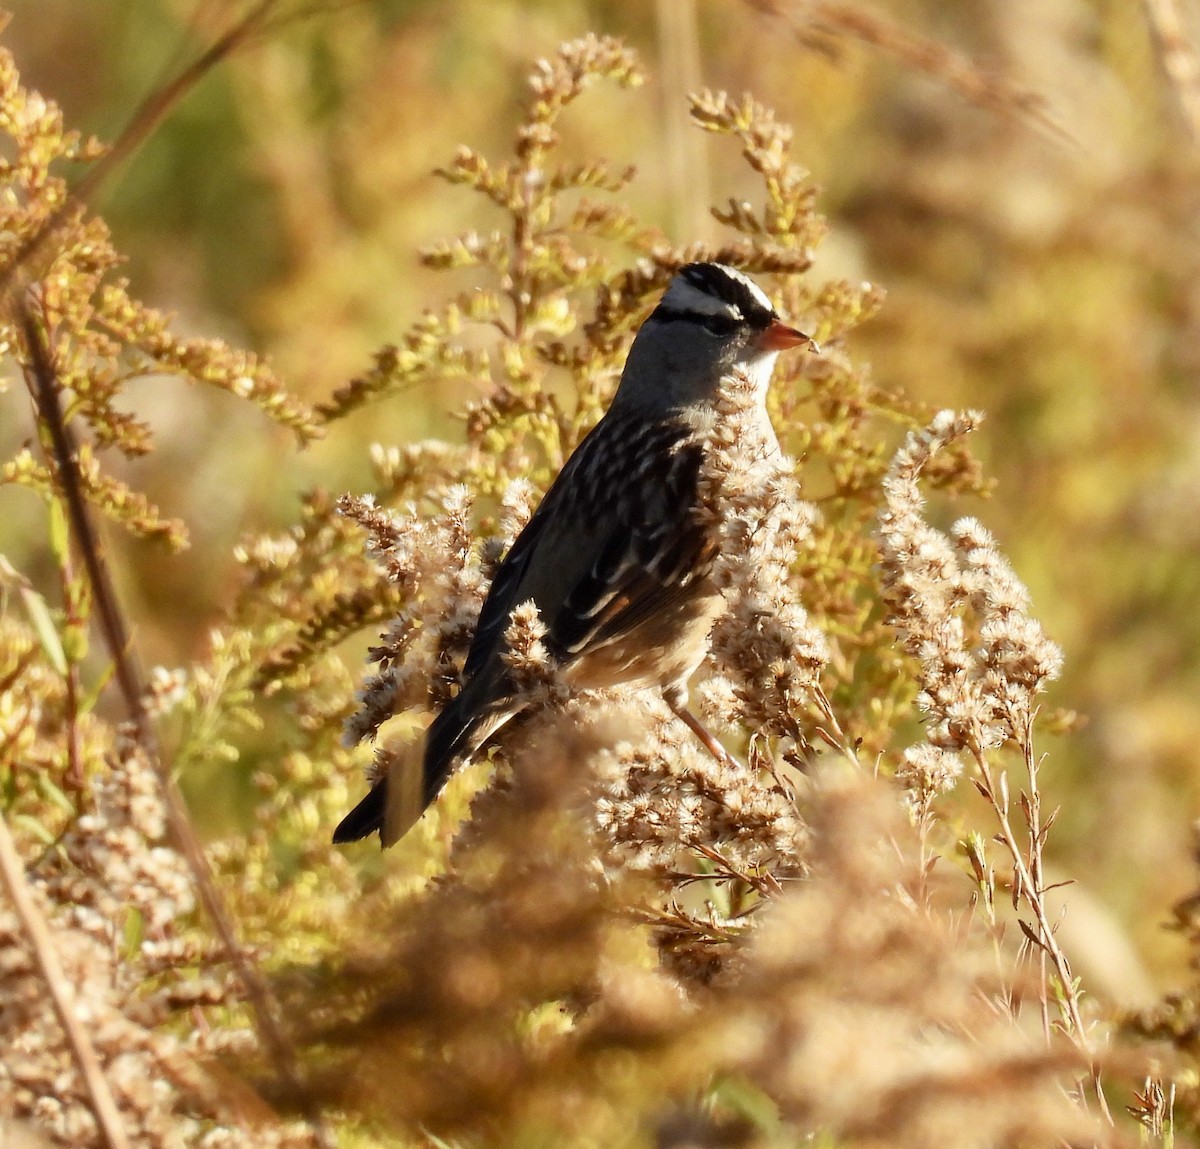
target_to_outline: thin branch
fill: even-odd
[[[633,907],[623,915],[633,921],[686,934],[691,934],[707,942],[716,943],[723,943],[737,940],[737,933],[726,929],[712,922],[707,922],[677,910],[661,910],[650,907]]]
[[[74,994],[59,961],[50,929],[32,896],[22,863],[2,813],[0,813],[0,877],[31,947],[61,1024],[102,1135],[109,1149],[131,1149],[116,1103],[103,1072],[98,1056],[74,1009]]]
[[[761,875],[756,875],[735,865],[727,856],[714,847],[701,843],[692,843],[693,848],[705,858],[732,877],[742,882],[764,896],[774,896],[783,892],[781,884],[768,870]]]
[[[163,759],[144,704],[145,694],[133,656],[131,641],[84,494],[72,435],[63,418],[50,350],[33,320],[26,300],[18,296],[16,310],[32,362],[30,389],[46,433],[71,526],[93,592],[97,619],[115,668],[115,679],[135,728],[138,743],[160,780],[171,837],[188,865],[201,902],[245,990],[259,1034],[281,1080],[300,1096],[306,1096],[292,1049],[282,1033],[275,1001],[265,980],[243,950],[177,786]],[[282,0],[260,0],[171,80],[155,88],[139,106],[118,138],[60,205],[0,269],[0,298],[21,292],[20,270],[46,246],[62,225],[83,210],[91,196],[149,136],[165,118],[219,63],[257,36],[284,23],[287,17],[275,16]],[[308,1114],[321,1144],[332,1145],[332,1136],[315,1110]],[[292,17],[303,19],[326,9],[326,4],[315,3],[303,6]],[[107,1135],[111,1149],[124,1149],[128,1144],[118,1126],[116,1136]]]
[[[65,736],[67,753],[67,764],[66,781],[77,796],[83,792],[86,782],[82,760],[80,725],[80,677],[78,660],[68,657],[66,664],[65,684],[66,722]],[[68,551],[61,556],[59,573],[66,612],[66,627],[82,626],[84,621],[80,616],[79,605],[73,592],[73,578],[70,555]]]
[[[1024,814],[1029,835],[1029,870],[1038,899],[1043,900],[1046,893],[1042,851],[1045,836],[1042,827],[1040,807],[1040,793],[1037,780],[1038,765],[1032,754],[1034,712],[1027,711],[1024,716],[1022,744],[1028,780],[1028,792],[1021,795],[1021,807]],[[1041,1017],[1044,1032],[1048,1040],[1050,1033],[1049,1003],[1044,992],[1040,995]],[[1045,947],[1041,945],[1038,954],[1040,985],[1046,986],[1048,954]]]
[[[855,767],[861,769],[862,765],[859,759],[856,746],[852,743],[841,726],[830,700],[819,682],[815,682],[812,687],[812,694],[822,718],[828,728],[817,726],[814,732],[833,749],[843,755]]]
[[[1078,996],[1069,962],[1051,925],[1040,887],[1036,884],[1010,820],[1008,812],[1007,786],[1002,776],[998,791],[987,756],[975,745],[970,748],[983,780],[981,789],[996,815],[1000,829],[999,836],[1011,858],[1015,879],[1037,923],[1037,940],[1052,964],[1061,987],[1062,1000],[1070,1026],[1071,1035],[1077,1046],[1088,1059],[1094,1088],[1103,1114],[1111,1124],[1112,1118],[1100,1082],[1099,1067],[1090,1046],[1079,1006]]]
[[[49,435],[57,477],[72,529],[92,589],[99,626],[114,666],[114,677],[135,729],[136,741],[160,780],[171,838],[186,861],[201,902],[247,994],[259,1036],[282,1082],[298,1096],[307,1097],[293,1051],[281,1030],[277,1006],[267,982],[245,952],[172,773],[163,758],[145,703],[146,694],[135,659],[133,645],[82,486],[73,437],[63,418],[50,350],[27,305],[20,307],[19,318],[32,366],[31,389],[41,423]],[[315,1111],[309,1114],[322,1141],[332,1144]]]

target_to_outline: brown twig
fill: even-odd
[[[701,843],[696,843],[692,846],[696,851],[730,876],[742,882],[764,896],[774,896],[783,892],[781,884],[768,870],[761,875],[754,874],[737,866],[724,854],[714,847]]]
[[[635,922],[692,934],[709,942],[718,943],[737,941],[737,934],[711,922],[705,922],[679,911],[661,910],[650,907],[634,907],[624,915]]]
[[[32,367],[31,389],[40,421],[49,436],[58,483],[66,506],[69,521],[91,585],[99,626],[114,666],[114,677],[134,726],[137,743],[160,779],[171,838],[187,863],[200,900],[246,993],[260,1038],[282,1082],[299,1097],[306,1096],[295,1057],[279,1023],[277,1007],[269,986],[244,950],[176,782],[163,758],[145,703],[145,692],[135,660],[133,645],[81,484],[75,445],[60,406],[56,374],[49,349],[27,305],[19,308],[19,319]],[[315,1112],[309,1114],[323,1143],[333,1144]]]
[[[1042,851],[1045,835],[1041,820],[1040,793],[1037,781],[1038,765],[1032,754],[1034,712],[1028,712],[1025,716],[1023,739],[1023,748],[1029,785],[1027,792],[1022,792],[1020,803],[1029,834],[1029,866],[1030,874],[1040,897],[1044,898],[1046,890],[1044,875]],[[1042,992],[1040,1003],[1043,1029],[1048,1038],[1050,1030],[1049,1005],[1046,994]],[[1044,947],[1038,947],[1040,985],[1045,986],[1048,955]]]
[[[97,1054],[74,1009],[74,995],[59,961],[49,926],[33,899],[22,863],[2,813],[0,813],[0,877],[31,947],[61,1024],[102,1135],[109,1149],[129,1149],[130,1145],[114,1098],[104,1074]]]
[[[997,784],[986,755],[977,744],[970,748],[982,778],[979,788],[995,813],[1000,831],[999,838],[1009,854],[1014,868],[1014,903],[1022,896],[1036,920],[1036,930],[1020,921],[1023,931],[1049,959],[1061,988],[1062,1003],[1067,1016],[1069,1033],[1078,1048],[1088,1059],[1094,1090],[1105,1118],[1111,1123],[1112,1117],[1101,1085],[1099,1067],[1090,1045],[1080,1010],[1078,996],[1071,967],[1050,920],[1042,890],[1022,849],[1010,819],[1007,779],[1002,773]],[[1025,739],[1026,765],[1031,763],[1031,736]],[[1040,872],[1040,843],[1031,847],[1038,859],[1036,866]]]
[[[95,599],[97,619],[115,667],[115,678],[135,727],[138,743],[160,778],[171,836],[186,861],[202,903],[244,987],[260,1037],[280,1077],[297,1095],[305,1096],[294,1056],[279,1024],[274,999],[264,979],[243,950],[177,786],[163,760],[144,703],[145,694],[133,658],[131,642],[82,489],[72,437],[62,415],[51,354],[22,298],[16,306],[33,366],[31,388],[39,416],[50,437],[51,450],[71,525]],[[171,80],[155,88],[138,107],[117,140],[44,224],[20,247],[0,273],[0,296],[11,292],[22,267],[37,254],[66,220],[81,209],[98,188],[148,137],[178,103],[223,60],[266,29],[281,0],[258,0],[247,13]],[[321,1144],[332,1145],[332,1137],[315,1111],[309,1114]],[[322,10],[321,4],[304,8],[304,18]]]
[[[849,738],[841,726],[831,702],[819,682],[812,685],[812,695],[824,722],[828,728],[821,726],[815,727],[815,733],[833,749],[843,755],[855,768],[862,768],[856,746]]]
[[[18,682],[37,657],[37,648],[31,646],[18,655],[10,671],[0,678],[0,694],[5,694]],[[16,742],[22,732],[32,719],[33,714],[28,702],[20,719],[10,721],[4,740],[0,744],[0,763],[12,763],[12,757],[9,752]]]
[[[80,677],[78,660],[68,656],[64,678],[66,694],[66,729],[65,734],[68,765],[66,780],[77,796],[83,792],[86,783],[82,759],[80,727]],[[66,624],[68,628],[82,625],[77,597],[73,592],[73,579],[69,551],[61,556],[60,575],[64,600],[66,607]]]

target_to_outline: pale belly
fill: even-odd
[[[637,685],[671,687],[684,684],[705,658],[711,628],[723,609],[723,599],[718,592],[705,587],[684,602],[673,604],[671,610],[647,619],[627,633],[602,646],[589,649],[586,656],[568,664],[562,673],[574,689],[600,689],[621,685]]]

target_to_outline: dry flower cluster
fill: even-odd
[[[796,557],[810,546],[815,507],[802,501],[791,461],[782,456],[777,442],[761,441],[751,406],[755,399],[748,381],[737,379],[718,403],[718,419],[700,478],[701,497],[712,518],[720,549],[714,576],[729,606],[715,626],[712,641],[713,659],[729,675],[705,682],[704,698],[713,717],[725,725],[790,737],[796,744],[805,741],[801,720],[830,656],[823,634],[809,623],[791,572]]]
[[[1062,659],[1030,614],[1028,595],[986,531],[968,518],[944,535],[927,522],[918,483],[923,474],[950,492],[978,491],[981,475],[960,441],[978,416],[920,412],[876,387],[845,351],[845,336],[882,302],[874,286],[811,281],[812,250],[824,232],[809,177],[790,157],[790,131],[754,99],[704,91],[691,104],[697,127],[735,141],[765,188],[760,206],[735,201],[714,213],[737,237],[724,245],[675,247],[614,200],[634,173],[556,159],[560,114],[597,81],[638,84],[640,65],[619,42],[586,36],[536,64],[509,162],[461,149],[440,175],[480,195],[504,223],[428,249],[428,267],[470,270],[474,288],[426,316],[315,415],[290,398],[265,364],[211,342],[182,340],[109,277],[117,262],[102,224],[82,209],[59,217],[68,189],[51,165],[98,152],[66,133],[53,105],[21,89],[10,57],[0,54],[0,126],[18,159],[2,169],[7,299],[1,334],[34,392],[49,369],[77,448],[72,471],[52,449],[54,411],[36,405],[42,458],[26,448],[2,473],[45,499],[59,606],[5,567],[0,620],[0,830],[16,844],[0,907],[0,1116],[63,1146],[205,1146],[344,1144],[863,1146],[1123,1144],[1101,1088],[1105,1038],[1074,977],[1049,908],[1034,728],[1041,693]],[[385,862],[333,850],[327,836],[368,770],[410,775],[423,723],[451,694],[494,568],[549,480],[610,397],[630,336],[676,268],[696,258],[735,262],[760,278],[825,351],[783,367],[770,402],[783,445],[748,436],[747,394],[731,387],[701,481],[723,545],[719,577],[728,602],[697,692],[732,751],[714,757],[654,697],[632,692],[569,695],[547,664],[537,615],[519,610],[508,635],[531,710],[507,726]],[[217,384],[309,438],[347,412],[431,379],[469,378],[481,395],[464,411],[465,443],[371,449],[377,490],[336,500],[312,493],[295,528],[238,547],[244,586],[202,660],[155,676],[127,723],[97,708],[106,673],[85,658],[92,597],[69,538],[72,493],[141,535],[183,537],[96,463],[110,447],[133,455],[150,447],[148,428],[113,405],[128,379],[153,368]],[[254,825],[208,846],[213,887],[171,825],[169,771],[226,770],[241,759],[256,764]],[[1160,1083],[1134,1098],[1127,1047],[1109,1082],[1164,1145]],[[335,648],[382,625],[369,678],[358,691]],[[940,805],[966,775],[986,800],[964,829]],[[213,928],[194,907],[217,889],[237,936]],[[1195,1008],[1141,1021],[1143,1032],[1161,1034]],[[265,756],[256,745],[262,726],[289,734]],[[925,740],[914,744],[914,707],[926,715]],[[63,1000],[85,1032],[60,1023]],[[490,337],[465,346],[466,323]]]
[[[194,1141],[218,1149],[246,1144],[234,1102],[201,1070],[201,1062],[222,1049],[248,1048],[253,1039],[245,1029],[178,1026],[176,1018],[236,1003],[240,994],[218,949],[192,930],[178,928],[193,918],[195,903],[190,875],[181,856],[165,842],[166,827],[160,782],[132,740],[124,736],[112,747],[107,766],[90,780],[85,808],[29,868],[29,895],[51,941],[57,974],[67,986],[67,1003],[81,1021],[120,1114],[120,1124],[132,1144],[165,1147]],[[87,1145],[104,1142],[94,1114],[95,1099],[78,1071],[53,996],[47,992],[45,952],[20,916],[6,907],[0,913],[0,1020],[6,1053],[0,1063],[0,1098],[7,1116],[17,1115],[60,1145]],[[314,1144],[311,1129],[282,1122],[252,1144],[299,1148]]]

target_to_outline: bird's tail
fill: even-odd
[[[479,748],[511,715],[511,711],[495,704],[480,706],[470,683],[456,698],[446,705],[430,726],[427,733],[423,765],[424,801],[426,807],[435,800],[457,764],[473,755]]]
[[[403,835],[437,797],[456,765],[473,754],[511,715],[511,711],[495,704],[480,704],[469,684],[456,698],[446,705],[429,727],[426,739],[419,795],[398,792],[396,801],[389,803],[388,776],[381,778],[366,796],[338,825],[332,838],[335,844],[354,842],[379,831],[383,845],[389,845]],[[410,774],[406,778],[394,780],[405,790],[418,790],[414,784],[404,785],[414,775]],[[402,807],[389,813],[389,805]]]
[[[333,844],[343,844],[360,840],[377,831],[382,832],[387,803],[387,777],[379,780],[368,793],[336,827],[332,838]]]

